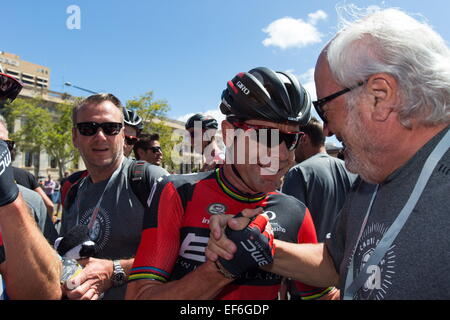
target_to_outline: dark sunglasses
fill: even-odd
[[[149,147],[148,150],[152,150],[153,153],[160,152],[162,152],[162,150],[160,146],[155,146],[153,147]]]
[[[15,142],[12,140],[4,140],[2,138],[2,142],[3,141],[7,144],[7,146],[10,152],[14,149],[15,146]]]
[[[258,125],[252,125],[242,122],[232,122],[233,126],[240,129],[247,130],[251,130],[249,129],[255,130],[258,142],[260,142],[260,134],[261,134],[260,130],[266,130],[267,134],[265,143],[268,148],[271,148],[272,134],[278,133],[278,140],[277,145],[279,145],[283,142],[285,142],[287,149],[290,151],[294,150],[298,144],[300,137],[304,135],[304,133],[299,131],[297,132],[291,132],[285,133],[276,128],[267,127]]]
[[[135,145],[139,140],[139,138],[135,136],[127,135],[125,135],[125,140],[126,144],[131,145]]]
[[[366,81],[361,81],[363,82],[360,82],[356,85],[352,87],[346,88],[330,95],[316,101],[312,102],[318,114],[322,120],[326,123],[327,121],[325,116],[324,115],[325,113],[323,109],[324,105],[336,98],[358,87],[363,85]]]
[[[13,101],[17,96],[21,90],[22,89],[22,85],[19,81],[12,77],[8,75],[1,73],[0,74],[0,101],[4,102],[5,101],[10,100],[8,101]]]
[[[105,134],[110,136],[119,134],[123,126],[122,123],[110,122],[99,123],[95,122],[80,122],[82,123],[77,123],[76,126],[79,131],[81,135],[88,136],[92,136],[96,134],[99,128],[101,128]]]

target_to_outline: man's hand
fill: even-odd
[[[241,213],[243,217],[230,219],[224,217],[214,219],[212,227],[212,235],[206,253],[210,260],[216,261],[219,254],[219,269],[225,269],[224,274],[231,274],[231,276],[236,277],[249,269],[271,263],[273,260],[274,249],[273,240],[273,233],[267,216],[263,214],[258,216],[248,224],[248,218],[242,218],[246,216],[252,216],[262,211],[250,211],[248,210]],[[224,228],[227,225],[231,225],[233,227]],[[243,225],[245,226],[242,230]]]
[[[113,272],[113,261],[93,258],[83,259],[78,261],[84,268],[82,272],[66,284],[65,293],[70,300],[98,300],[102,293],[109,289],[112,285],[110,280]]]
[[[214,215],[210,217],[210,224],[209,224],[211,235],[205,253],[208,259],[215,262],[219,256],[227,260],[232,259],[235,252],[236,252],[237,248],[233,241],[229,240],[225,234],[225,229],[227,226],[233,230],[243,230],[250,222],[250,218],[262,213],[262,208],[257,208],[255,209],[244,209],[241,213],[243,217],[236,218],[231,215]]]
[[[0,206],[6,205],[14,201],[17,197],[19,193],[18,187],[14,181],[13,172],[11,166],[11,156],[6,143],[2,140],[0,140]]]

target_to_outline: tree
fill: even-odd
[[[16,142],[21,151],[28,152],[39,155],[42,150],[46,150],[47,154],[55,159],[59,170],[60,177],[62,177],[67,163],[78,157],[78,152],[73,146],[71,138],[71,127],[72,129],[71,114],[73,105],[68,103],[60,104],[52,104],[39,98],[27,99],[18,98],[13,102],[5,107],[5,116],[10,125],[14,123],[16,119],[21,119],[21,124],[19,129],[10,135]],[[40,164],[39,161],[34,161],[34,173],[38,177]]]
[[[39,155],[40,153],[46,137],[45,133],[47,129],[51,124],[51,116],[49,112],[40,106],[44,104],[43,100],[38,98],[30,99],[23,99],[19,98],[6,106],[6,117],[9,124],[13,126],[16,119],[20,118],[20,129],[10,134],[12,139],[15,140],[20,150],[24,152],[29,152],[35,155]],[[39,174],[39,168],[40,164],[38,156],[34,162],[34,173],[37,177]]]
[[[170,172],[175,169],[176,166],[170,156],[172,150],[177,141],[171,141],[172,137],[173,129],[165,124],[165,120],[167,119],[167,113],[170,109],[166,101],[162,100],[158,100],[154,101],[153,95],[153,91],[150,91],[137,98],[127,101],[126,106],[129,109],[133,109],[142,117],[144,124],[144,132],[149,133],[158,133],[160,137],[160,142],[164,155],[163,162]]]
[[[48,154],[56,160],[59,171],[60,178],[63,177],[64,171],[66,171],[66,165],[79,157],[79,151],[73,146],[72,139],[72,114],[73,104],[63,103],[55,105],[54,110],[55,112],[53,116],[54,121],[46,133],[46,139],[44,142],[44,147]]]

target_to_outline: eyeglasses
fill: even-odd
[[[82,123],[77,123],[76,126],[78,129],[81,135],[88,136],[92,136],[96,134],[99,128],[101,128],[105,134],[110,136],[119,134],[121,129],[124,125],[122,123],[110,122],[99,123],[95,122],[80,122]]]
[[[363,82],[360,82],[356,85],[352,87],[346,88],[323,98],[312,102],[318,114],[322,120],[326,123],[327,121],[325,115],[324,116],[325,113],[323,109],[324,105],[336,98],[358,87],[363,85],[366,81],[361,81]]]
[[[267,127],[259,125],[252,125],[242,122],[232,122],[233,126],[240,129],[247,130],[253,129],[256,133],[258,142],[260,142],[260,134],[265,131],[259,131],[262,130],[266,130],[267,134],[266,140],[265,142],[267,147],[271,149],[271,138],[273,133],[278,133],[278,146],[283,142],[285,142],[287,149],[290,151],[294,150],[298,144],[300,137],[304,135],[304,133],[299,131],[295,132],[289,132],[285,133],[276,128]]]
[[[126,144],[131,145],[135,145],[139,140],[139,138],[135,136],[127,135],[125,135],[125,140]]]
[[[8,75],[0,73],[0,101],[4,101],[9,99],[11,101],[15,99],[21,90],[22,89],[22,85],[19,81],[12,77]]]
[[[14,149],[15,146],[15,142],[12,140],[4,140],[2,138],[2,142],[3,141],[7,144],[7,146],[10,152]]]
[[[161,154],[162,150],[160,146],[155,146],[153,147],[149,147],[148,150],[152,150],[153,153],[160,152]]]

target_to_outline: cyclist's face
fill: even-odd
[[[123,128],[117,135],[107,135],[100,127],[95,135],[89,136],[81,135],[78,129],[73,128],[73,144],[78,148],[87,168],[89,171],[97,169],[102,170],[116,164],[120,161],[123,154],[124,134]],[[108,101],[104,101],[99,104],[93,104],[85,106],[77,112],[77,123],[86,122],[95,122],[99,123],[108,122],[122,122],[121,110],[112,103]]]
[[[289,169],[294,163],[294,150],[289,151],[284,141],[281,144],[273,143],[269,148],[264,140],[260,138],[260,141],[252,144],[251,139],[246,139],[245,148],[239,147],[239,143],[234,145],[235,155],[235,165],[245,182],[254,190],[260,192],[270,192],[275,190],[280,186],[282,177],[286,174]],[[287,133],[290,132],[297,132],[299,129],[298,125],[286,124],[282,124],[268,121],[258,120],[249,120],[244,123],[251,125],[255,125],[278,129],[281,132]],[[239,152],[245,152],[245,162],[239,161]],[[273,139],[269,134],[266,138],[270,140]]]

